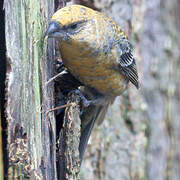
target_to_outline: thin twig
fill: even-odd
[[[45,84],[46,87],[50,82],[51,82],[62,75],[67,73],[65,69],[64,71],[63,71],[60,73],[59,73],[53,77],[48,80]]]
[[[55,107],[56,108],[48,109],[50,110],[46,111],[45,116],[45,121],[47,118],[48,113],[56,110],[68,107],[74,105],[72,103],[68,103],[68,104],[63,105]]]
[[[58,106],[47,111],[46,110],[46,114],[53,111],[67,107],[71,106],[72,104],[73,103],[69,103],[64,105]]]

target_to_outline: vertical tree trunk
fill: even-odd
[[[163,180],[167,179],[176,180],[180,178],[180,164],[177,162],[180,156],[179,151],[180,143],[179,139],[180,135],[179,131],[180,125],[179,120],[179,91],[179,83],[178,79],[179,75],[179,60],[180,54],[178,49],[180,46],[180,39],[178,33],[180,13],[179,9],[179,1],[147,0],[135,1],[123,0],[119,1],[111,0],[110,1],[103,0],[99,1],[95,1],[95,6],[111,17],[123,28],[130,38],[130,40],[135,48],[135,55],[137,62],[141,85],[139,92],[132,86],[120,97],[116,99],[115,103],[111,106],[103,124],[94,131],[87,151],[85,160],[82,167],[81,177],[86,180],[95,179],[120,179],[124,180],[133,179]]]
[[[0,43],[0,180],[4,178],[4,167],[6,154],[3,153],[3,150],[6,150],[5,145],[3,142],[3,137],[5,137],[5,124],[3,120],[4,120],[4,106],[5,100],[4,96],[5,82],[6,64],[5,47],[5,27],[4,16],[3,1],[0,1],[0,20],[1,18],[0,25],[0,36],[1,34]]]
[[[179,20],[180,16],[178,0],[166,1],[168,0],[131,0],[122,0],[118,1],[114,0],[95,0],[92,5],[92,1],[75,1],[103,11],[107,15],[112,18],[124,29],[135,48],[135,56],[137,60],[139,76],[141,84],[141,88],[138,92],[132,85],[121,97],[117,98],[115,102],[109,109],[106,119],[101,126],[96,128],[93,133],[81,169],[81,178],[88,180],[94,179],[99,180],[111,179],[134,180],[148,179],[149,180],[179,180],[180,176],[180,165],[179,163],[180,153],[179,149],[180,145],[180,124],[179,120],[180,114],[180,94],[179,71],[180,65],[179,60],[180,54],[179,50],[180,44],[179,32],[180,24]],[[6,12],[6,39],[8,67],[6,97],[7,103],[6,110],[8,125],[7,133],[8,137],[8,154],[9,158],[8,173],[8,178],[55,179],[57,179],[56,174],[56,135],[54,113],[48,110],[53,108],[54,104],[54,94],[53,83],[46,85],[44,84],[53,76],[53,42],[48,40],[49,45],[47,50],[47,43],[43,36],[47,25],[47,21],[53,12],[54,6],[54,0],[45,1],[41,0],[6,0],[4,5]],[[78,105],[66,108],[64,126],[60,134],[61,139],[64,144],[58,143],[58,164],[59,168],[58,177],[73,179],[78,178],[79,171],[78,146],[80,134],[80,123]],[[0,155],[0,173],[2,168],[1,164],[1,152]],[[64,169],[69,174],[63,173]],[[69,149],[70,146],[75,149]]]
[[[5,13],[6,39],[7,57],[9,68],[7,76],[8,86],[7,84],[6,95],[7,103],[6,110],[8,125],[8,153],[9,159],[8,178],[15,178],[48,179],[56,180],[56,141],[55,121],[53,112],[45,113],[54,106],[54,97],[53,82],[46,87],[45,82],[52,76],[53,64],[53,42],[48,42],[52,48],[47,50],[47,44],[44,38],[44,31],[48,23],[47,21],[52,14],[54,10],[53,6],[54,2],[53,0],[44,1],[42,0],[8,0],[4,1]]]

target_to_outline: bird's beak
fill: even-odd
[[[51,21],[45,33],[45,36],[49,37],[52,38],[50,37],[55,38],[62,38],[66,35],[65,34],[62,29],[59,23],[55,21]]]

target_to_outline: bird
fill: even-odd
[[[133,48],[126,34],[119,25],[114,22],[113,20],[102,13],[81,5],[69,5],[62,8],[55,12],[51,19],[45,34],[49,38],[54,38],[58,40],[59,44],[59,48],[64,66],[65,66],[70,73],[81,83],[90,89],[95,95],[96,99],[87,102],[93,102],[93,105],[97,104],[100,106],[91,106],[94,108],[96,107],[96,112],[91,118],[82,130],[82,144],[80,141],[80,159],[82,160],[83,155],[91,132],[95,122],[98,119],[103,119],[110,101],[116,97],[121,95],[128,87],[130,81],[138,90],[139,86],[137,68],[135,59],[133,55]]]

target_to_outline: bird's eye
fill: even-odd
[[[72,35],[76,34],[82,30],[83,26],[85,23],[85,21],[78,21],[80,22],[75,22],[71,24],[67,25],[69,26],[64,26],[64,30],[68,33]]]
[[[77,24],[73,24],[69,27],[74,30],[75,29],[76,29],[78,25]]]

